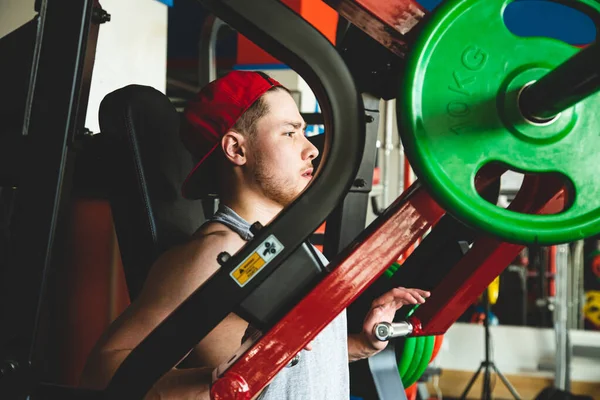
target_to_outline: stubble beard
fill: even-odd
[[[284,207],[288,206],[297,197],[299,193],[291,179],[287,178],[278,178],[274,172],[270,170],[260,152],[256,152],[256,164],[254,170],[254,178],[257,184],[263,193],[268,199],[277,203]]]

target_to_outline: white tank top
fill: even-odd
[[[349,378],[346,311],[345,310],[317,335],[313,342],[311,351],[301,350],[299,362],[295,365],[287,367],[280,371],[259,397],[260,400],[346,400],[350,399],[349,386]],[[245,240],[250,240],[253,236],[250,230],[250,224],[228,207],[221,204],[218,210],[210,220],[212,222],[219,222],[227,226]],[[315,249],[323,265],[327,265],[328,261],[321,252]]]

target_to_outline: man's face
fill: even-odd
[[[305,136],[304,131],[306,126],[292,97],[286,92],[282,90],[265,93],[264,98],[269,108],[269,113],[256,122],[256,130],[249,144],[248,166],[253,180],[266,197],[284,206],[290,204],[306,187],[312,178],[313,171],[312,162],[318,155],[318,150]]]

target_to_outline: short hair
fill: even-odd
[[[282,90],[291,95],[291,92],[286,88],[282,86],[274,86],[268,90],[244,112],[236,122],[232,128],[235,131],[250,136],[250,137],[256,133],[256,123],[269,112],[269,107],[264,98],[266,93]]]
[[[291,95],[290,90],[283,86],[274,86],[268,90],[243,113],[231,129],[239,133],[246,135],[251,140],[255,136],[257,121],[269,113],[269,107],[264,98],[266,93],[282,90]],[[215,190],[219,196],[221,195],[222,185],[222,175],[221,169],[225,162],[225,159],[223,151],[219,151],[217,157],[213,157],[212,161],[217,171]]]

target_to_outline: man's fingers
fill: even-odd
[[[396,306],[396,308],[400,308],[402,305],[409,304],[418,304],[422,302],[416,297],[412,294],[408,292],[406,292],[401,296],[397,297],[395,302]]]
[[[411,289],[417,291],[421,296],[425,298],[430,297],[431,293],[428,291],[420,289]]]
[[[424,290],[418,289],[412,289],[396,288],[400,290],[400,292],[408,293],[420,303],[424,303],[426,298],[430,296],[430,292]]]
[[[415,289],[408,289],[408,293],[410,293],[414,298],[418,300],[419,303],[424,303],[425,301],[425,296],[419,291]]]
[[[404,304],[419,304],[424,303],[426,298],[430,296],[430,292],[419,289],[408,289],[401,287],[396,287],[373,301],[371,305],[371,308],[381,307],[387,304],[392,303],[398,308]]]
[[[394,296],[395,303],[406,304],[414,304],[423,303],[424,299],[419,293],[412,289],[396,288],[391,291]]]
[[[396,289],[394,289],[383,296],[382,296],[374,301],[371,306],[373,310],[378,307],[385,307],[392,304],[396,309],[400,307],[405,304],[417,304],[425,301],[420,301],[408,291],[404,290],[401,291]]]

